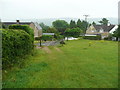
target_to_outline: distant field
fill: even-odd
[[[102,41],[80,40],[77,40],[73,41],[66,41],[66,45],[62,47],[58,46],[54,47],[44,47],[41,49],[36,49],[36,54],[33,56],[29,56],[25,62],[25,66],[22,69],[15,67],[11,70],[8,70],[5,74],[5,71],[3,71],[3,87],[6,88],[117,88],[118,84],[118,44],[117,42],[107,41]],[[90,42],[91,46],[88,46]]]

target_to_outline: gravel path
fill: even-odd
[[[42,46],[54,46],[60,44],[60,41],[46,41],[45,43],[41,43]],[[41,44],[39,43],[34,44],[39,46]]]

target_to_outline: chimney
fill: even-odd
[[[17,24],[19,24],[21,22],[18,20],[16,20]]]
[[[108,22],[107,26],[111,26],[111,24],[112,23]]]

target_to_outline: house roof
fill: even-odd
[[[18,24],[18,22],[1,22],[6,25]],[[20,25],[29,25],[34,22],[19,22]]]
[[[34,24],[38,30],[41,30],[42,29],[38,23],[34,23]]]
[[[115,25],[115,26],[109,33],[113,34],[115,30],[116,31],[118,29],[118,25]]]
[[[108,25],[110,26],[106,25],[93,25],[98,32],[102,29],[105,31],[103,32],[108,32],[114,28],[116,26],[114,25]]]
[[[29,24],[33,23],[38,30],[41,30],[42,29],[38,23],[37,22],[2,22],[3,24],[8,26],[11,25],[15,24],[26,25],[31,25]]]

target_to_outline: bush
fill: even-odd
[[[16,29],[14,30],[18,29],[16,30],[22,30],[28,33],[31,37],[33,42],[34,42],[34,30],[27,25],[19,25],[15,24],[13,25],[9,25],[9,29]]]
[[[49,35],[42,35],[41,39],[45,41],[51,41],[53,38],[53,36]],[[40,37],[35,37],[35,40],[40,40]]]
[[[22,59],[19,58],[23,57],[27,54],[29,54],[32,50],[33,49],[33,45],[31,37],[28,33],[22,30],[12,30],[6,29],[8,30],[2,30],[2,59],[3,69],[13,65],[16,63],[18,63],[22,62]]]
[[[43,38],[41,39],[47,41],[45,40],[50,41],[53,39],[53,36],[49,35],[44,35],[41,37]]]
[[[73,37],[78,38],[80,35],[81,30],[78,28],[74,28],[70,29],[67,29],[64,34],[66,38],[67,37]]]
[[[104,40],[109,40],[109,38],[107,37],[105,37]]]
[[[105,37],[104,40],[112,40],[112,37]]]
[[[104,40],[112,40],[112,36],[113,37],[110,33],[109,36],[104,38]]]
[[[101,36],[99,35],[95,36],[83,36],[83,39],[96,40],[101,40]]]
[[[54,38],[58,40],[60,40],[64,38],[64,36],[62,35],[55,35]]]
[[[35,37],[35,40],[40,40],[40,37]]]

